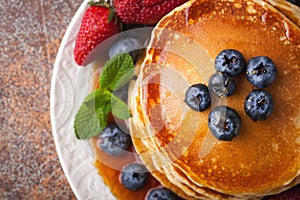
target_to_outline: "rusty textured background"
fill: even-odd
[[[54,62],[60,43],[68,25],[83,0],[58,0],[54,1],[46,0],[0,0],[0,199],[68,199],[76,199],[65,177],[58,159],[51,130],[49,103],[51,79]],[[299,191],[300,185],[292,189],[294,193]],[[285,197],[294,198],[288,193]]]
[[[51,128],[49,106],[51,78],[54,63],[57,51],[63,36],[70,21],[83,0],[60,0],[56,1],[44,0],[39,1],[33,0],[0,0],[0,128],[0,199],[76,199],[65,177],[59,162],[54,143]]]

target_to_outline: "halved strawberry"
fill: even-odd
[[[110,16],[110,8],[101,4],[94,3],[86,10],[83,17],[78,35],[76,41],[74,51],[74,57],[75,61],[78,65],[82,66],[86,65],[93,60],[87,59],[97,45],[98,45],[105,40],[116,34],[120,32],[120,27],[115,18],[110,20],[109,14]]]

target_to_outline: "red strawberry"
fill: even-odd
[[[164,2],[166,0],[142,0],[141,3],[142,6],[151,6],[160,4]]]
[[[114,20],[109,21],[109,8],[102,6],[97,5],[93,5],[87,9],[84,14],[76,41],[74,50],[74,54],[75,62],[79,65],[83,66],[87,64],[93,60],[87,59],[94,49],[99,44],[110,37],[120,32],[120,27],[118,23]]]
[[[161,18],[176,7],[188,1],[189,0],[114,0],[114,6],[116,10],[116,12],[119,18],[125,23],[132,24],[136,23],[143,24],[147,24],[149,25],[157,23]]]

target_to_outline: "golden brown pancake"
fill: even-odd
[[[173,190],[186,199],[252,199],[278,193],[300,183],[300,161],[300,46],[299,9],[286,2],[278,1],[208,0],[193,0],[176,9],[162,19],[153,31],[152,38],[143,63],[138,73],[138,78],[131,92],[130,106],[133,116],[131,122],[132,139],[137,152],[144,163],[156,178],[164,185]],[[278,67],[278,76],[276,80],[267,90],[272,96],[275,104],[275,110],[270,117],[264,121],[254,122],[245,114],[243,105],[245,97],[253,88],[244,75],[237,78],[237,90],[233,96],[221,99],[214,99],[211,108],[201,113],[191,110],[184,102],[184,95],[189,86],[196,83],[202,83],[207,84],[209,78],[214,72],[214,59],[220,51],[226,49],[238,49],[248,61],[253,56],[269,56]],[[242,124],[240,134],[230,142],[218,141],[209,133],[207,121],[210,110],[217,105],[226,105],[236,110],[242,118]]]
[[[268,3],[283,14],[292,21],[299,27],[300,25],[300,7],[297,6],[289,3],[288,1],[284,0],[264,0]]]

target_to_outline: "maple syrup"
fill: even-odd
[[[125,155],[119,156],[114,157],[109,155],[102,151],[99,145],[99,137],[95,137],[91,139],[91,143],[93,148],[94,156],[96,158],[94,164],[97,169],[99,175],[101,176],[104,183],[109,189],[116,199],[124,200],[125,199],[129,199],[142,200],[146,199],[147,195],[150,190],[158,187],[162,187],[160,183],[148,172],[148,179],[146,185],[141,189],[136,191],[132,191],[128,189],[123,186],[120,180],[121,169],[128,164],[135,163],[141,163],[135,153],[134,147],[132,147],[130,151],[125,153]],[[92,81],[93,90],[100,88],[99,83],[100,73],[98,73],[98,64],[94,68],[94,77]],[[108,125],[115,122],[114,118],[110,115],[108,121]]]
[[[141,163],[134,153],[129,153],[122,156],[113,157],[108,155],[100,149],[99,144],[99,139],[96,137],[91,140],[94,149],[94,153],[96,157],[95,165],[98,171],[98,173],[101,177],[106,186],[110,189],[111,193],[118,199],[129,199],[142,200],[146,199],[148,193],[152,188],[156,188],[160,186],[160,183],[148,172],[148,177],[146,185],[141,189],[136,191],[132,191],[128,189],[123,186],[120,180],[121,169],[128,164],[135,163]],[[133,147],[130,152],[134,151]],[[109,166],[113,165],[113,167]]]

